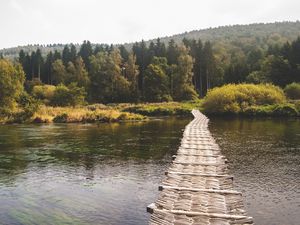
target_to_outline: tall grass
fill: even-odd
[[[127,112],[122,112],[118,110],[108,108],[104,109],[85,107],[75,107],[77,108],[69,107],[57,107],[41,106],[39,110],[36,112],[32,118],[32,122],[59,122],[64,123],[87,122],[91,123],[96,122],[115,122],[119,121],[138,120],[144,120],[147,118],[141,115]]]

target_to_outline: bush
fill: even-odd
[[[4,114],[9,113],[15,109],[16,107],[16,100],[19,98],[23,91],[23,86],[25,78],[25,75],[21,65],[19,64],[14,64],[10,61],[5,59],[0,59],[0,109]]]
[[[287,97],[294,100],[300,99],[300,83],[295,83],[295,82],[290,84],[285,87],[284,91]]]
[[[43,84],[40,79],[36,78],[31,79],[33,80],[26,80],[24,85],[25,89],[26,92],[30,94],[32,94],[33,88],[36,86],[42,86]]]
[[[50,103],[50,102],[54,95],[56,88],[55,86],[51,85],[38,85],[33,87],[32,94],[36,99],[43,100],[44,103],[46,104]]]
[[[85,100],[86,93],[84,90],[84,88],[78,87],[77,87],[75,83],[71,83],[68,87],[62,84],[58,85],[55,90],[52,98],[51,99],[51,105],[56,106],[71,106],[75,107],[76,105],[80,105],[84,104]]]
[[[23,92],[20,96],[17,102],[18,104],[18,109],[10,115],[7,122],[12,123],[21,123],[30,121],[30,120],[34,114],[38,111],[39,107],[39,102],[35,99],[25,92]]]
[[[299,113],[294,104],[286,103],[288,104],[282,104],[276,105],[273,111],[273,115],[280,116],[295,116],[299,115]]]
[[[248,108],[252,106],[256,106],[278,104],[286,102],[285,96],[283,92],[279,87],[269,84],[261,84],[257,85],[251,84],[229,84],[224,86],[215,88],[209,91],[207,95],[204,100],[203,105],[205,112],[213,114],[221,114],[226,113],[233,114],[237,114],[244,111]]]

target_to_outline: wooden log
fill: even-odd
[[[233,176],[226,175],[212,174],[196,173],[190,173],[176,172],[166,171],[165,174],[166,175],[170,174],[181,175],[199,176],[208,177],[224,177],[230,179],[234,180],[233,179]]]
[[[252,220],[253,218],[248,216],[242,215],[223,214],[217,213],[212,213],[198,212],[192,211],[174,210],[164,210],[156,208],[153,208],[153,212],[158,211],[163,212],[170,213],[178,215],[184,215],[192,217],[195,216],[204,216],[214,218],[227,219],[240,220],[244,219],[248,220]]]
[[[156,207],[155,203],[152,203],[148,205],[147,208],[147,212],[152,214],[154,211],[154,210]]]
[[[197,162],[187,162],[173,161],[173,163],[177,164],[190,165],[194,165],[209,166],[221,166],[226,164],[223,163],[213,163]]]
[[[216,193],[223,194],[227,194],[242,195],[242,193],[237,191],[231,190],[212,189],[208,189],[194,188],[189,188],[174,186],[168,186],[160,185],[158,189],[160,190],[158,191],[163,191],[165,189],[171,189],[181,191],[186,191],[201,192]]]

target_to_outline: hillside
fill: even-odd
[[[285,42],[295,40],[300,34],[300,20],[295,22],[282,22],[268,23],[266,24],[262,23],[246,25],[241,25],[225,26],[192,31],[167,37],[162,37],[160,38],[162,42],[167,43],[173,38],[178,44],[183,38],[192,39],[200,39],[203,41],[210,41],[214,43],[222,43],[223,47],[235,46],[243,49],[244,50],[252,46],[260,47],[266,49],[269,45],[285,43]],[[44,56],[50,51],[62,51],[65,44],[51,44],[49,45],[35,45],[21,46],[0,50],[0,54],[3,54],[4,57],[12,58],[17,57],[20,50],[22,49],[26,52],[36,51],[39,48]],[[125,46],[128,50],[132,47],[133,43],[126,43]],[[76,44],[76,48],[80,49],[80,44]],[[155,40],[147,40],[147,44]]]

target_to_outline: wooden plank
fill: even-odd
[[[212,163],[198,162],[200,163],[196,162],[186,162],[174,161],[172,162],[176,164],[189,165],[194,165],[209,166],[221,166],[225,164],[223,163]]]
[[[158,211],[163,212],[170,213],[178,215],[184,215],[192,217],[195,216],[204,216],[214,218],[228,219],[239,220],[244,219],[248,220],[252,220],[253,218],[248,216],[240,215],[224,214],[216,213],[212,213],[198,212],[192,211],[174,210],[162,210],[157,208],[153,208],[152,210],[153,212]]]
[[[234,177],[232,176],[226,175],[212,174],[196,173],[190,173],[176,172],[166,171],[165,174],[166,175],[170,174],[181,175],[199,176],[208,177],[224,177],[230,179],[232,179],[232,181]]]
[[[159,187],[159,191],[161,191],[165,189],[171,189],[181,191],[185,191],[202,192],[214,193],[225,194],[229,194],[242,195],[242,193],[237,191],[231,190],[212,189],[208,189],[194,188],[189,188],[174,186],[168,186],[160,185]]]

